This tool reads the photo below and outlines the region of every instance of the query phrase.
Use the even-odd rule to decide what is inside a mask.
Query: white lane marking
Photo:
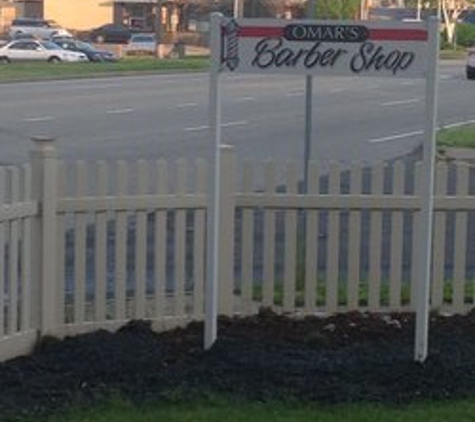
[[[403,105],[409,104],[416,103],[420,101],[419,99],[410,99],[406,100],[403,100],[387,102],[381,104],[381,106],[386,107],[386,106]]]
[[[28,117],[24,119],[25,121],[32,122],[37,122],[50,121],[54,119],[54,117],[50,116],[43,116],[39,117]]]
[[[210,129],[210,126],[206,125],[201,125],[203,126],[188,127],[183,129],[183,130],[188,132],[206,130]],[[224,123],[220,126],[223,127],[238,126],[247,125],[249,121],[236,121],[234,122],[230,122]]]
[[[183,103],[175,105],[174,108],[181,108],[194,107],[198,105],[197,103],[190,102],[188,103]]]
[[[131,108],[123,108],[125,109],[107,110],[106,113],[109,114],[124,114],[129,113],[135,110]]]
[[[285,95],[289,97],[302,96],[304,95],[304,91],[296,91],[292,92],[289,92]]]
[[[210,128],[208,125],[204,125],[202,126],[190,127],[184,128],[184,131],[190,132],[195,131],[206,130]]]
[[[243,102],[254,101],[255,99],[255,97],[243,97],[235,99],[236,102]]]
[[[244,121],[238,121],[225,123],[221,125],[222,127],[237,126],[247,125],[248,123],[248,121]]]
[[[443,129],[459,127],[468,125],[475,124],[475,120],[467,120],[467,121],[451,123],[452,124],[447,124],[440,127],[439,126],[439,130]]]
[[[420,130],[416,131],[403,133],[385,137],[372,139],[368,140],[369,143],[379,143],[394,140],[412,137],[417,136],[424,134],[424,130]],[[456,122],[439,126],[435,129],[438,131],[441,130],[465,126],[475,124],[475,120],[467,120],[460,122]]]
[[[424,131],[421,130],[399,134],[380,138],[372,139],[368,140],[369,143],[379,143],[393,140],[411,137],[420,135],[424,133]]]

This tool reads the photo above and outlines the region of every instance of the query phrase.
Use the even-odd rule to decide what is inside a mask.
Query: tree
[[[475,6],[475,0],[441,0],[441,8],[443,20],[445,23],[445,29],[447,37],[447,41],[450,43],[454,43],[454,39],[456,27],[459,18],[462,12],[471,6]]]
[[[360,10],[361,0],[317,0],[316,17],[318,19],[355,19],[359,16]]]

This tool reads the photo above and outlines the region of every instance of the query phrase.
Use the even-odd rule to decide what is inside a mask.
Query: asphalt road
[[[31,147],[30,136],[47,135],[57,138],[62,157],[69,159],[126,159],[168,157],[207,157],[211,143],[208,124],[208,74],[176,74],[43,82],[0,84],[0,123],[1,163],[24,162]],[[407,153],[421,142],[424,123],[424,96],[425,82],[421,80],[360,78],[327,78],[314,78],[314,142],[312,146],[312,156],[322,162],[335,161],[345,162],[356,161],[367,163],[390,159]],[[240,158],[257,160],[271,158],[280,161],[303,158],[305,81],[301,76],[274,77],[250,75],[231,75],[223,77],[223,142],[234,145]],[[445,126],[475,121],[475,83],[465,79],[463,61],[441,63],[439,124]]]

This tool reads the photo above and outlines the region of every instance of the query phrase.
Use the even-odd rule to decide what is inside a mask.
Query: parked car
[[[147,54],[145,55],[155,54],[157,46],[156,42],[156,38],[155,34],[151,33],[135,33],[137,34],[132,34],[124,50],[126,54],[133,55],[140,55]]]
[[[467,55],[466,70],[466,75],[468,79],[475,79],[475,46],[472,48],[468,49]]]
[[[101,43],[118,43],[123,44],[127,43],[131,36],[131,32],[130,29],[122,25],[114,24],[106,24],[94,29],[90,31],[90,40],[94,42]]]
[[[72,38],[61,38],[55,37],[51,40],[65,50],[79,52],[84,53],[87,57],[89,61],[94,62],[114,62],[118,60],[118,57],[113,53],[106,50],[102,50],[95,47],[89,43],[79,40]]]
[[[51,63],[66,62],[87,62],[88,58],[84,53],[68,51],[63,49],[59,46],[51,41],[33,40],[28,39],[26,40],[15,40],[8,43],[0,48],[0,63],[8,63],[18,61],[46,61]]]
[[[18,18],[13,20],[9,32],[10,39],[15,39],[28,35],[42,39],[47,39],[54,35],[63,36],[72,36],[70,32],[60,26],[59,24],[52,20],[39,19],[35,18]]]

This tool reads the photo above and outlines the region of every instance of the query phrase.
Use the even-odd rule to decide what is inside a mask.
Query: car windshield
[[[43,41],[39,43],[46,49],[49,50],[57,50],[62,48],[53,42],[47,41]]]
[[[82,41],[77,41],[75,44],[78,49],[88,51],[97,51],[97,49],[90,44]]]

